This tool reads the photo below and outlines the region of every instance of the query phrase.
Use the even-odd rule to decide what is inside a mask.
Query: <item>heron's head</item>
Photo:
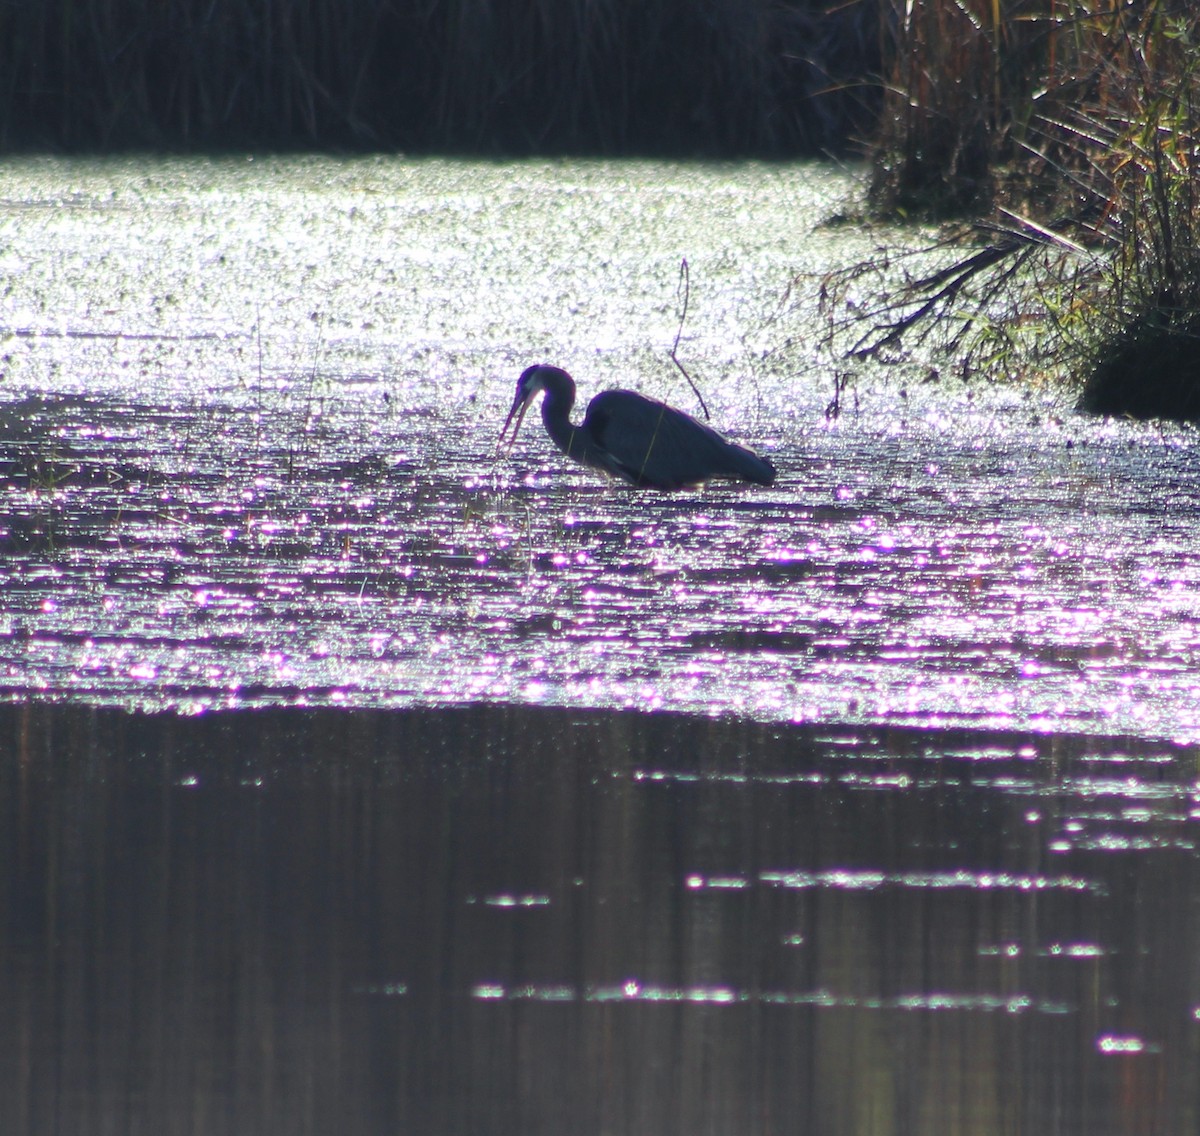
[[[546,390],[549,375],[558,369],[542,365],[533,365],[523,371],[517,382],[515,397],[510,410],[500,434],[500,443],[504,441],[510,425],[514,426],[508,441],[510,447],[514,444],[523,418],[528,408],[539,392]]]

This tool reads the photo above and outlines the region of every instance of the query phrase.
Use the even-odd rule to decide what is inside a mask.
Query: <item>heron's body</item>
[[[575,400],[575,383],[568,373],[556,367],[540,365],[527,368],[518,381],[516,396],[501,437],[516,416],[513,441],[526,409],[540,391],[545,391],[541,412],[546,431],[566,456],[640,486],[669,490],[692,486],[711,479],[723,478],[770,486],[775,477],[774,466],[751,451],[725,440],[714,430],[681,411],[628,390],[610,390],[593,397],[579,426],[571,424],[569,416]]]

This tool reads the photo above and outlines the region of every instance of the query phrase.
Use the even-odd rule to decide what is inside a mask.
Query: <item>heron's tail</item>
[[[776,469],[771,462],[743,447],[730,444],[729,456],[732,474],[756,485],[771,486],[776,478]]]

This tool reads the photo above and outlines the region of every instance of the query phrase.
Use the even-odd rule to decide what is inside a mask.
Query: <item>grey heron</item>
[[[681,411],[627,389],[606,390],[590,400],[583,422],[576,426],[568,419],[576,397],[575,382],[565,370],[549,365],[528,366],[518,379],[515,397],[499,438],[502,443],[511,423],[513,427],[509,445],[514,442],[527,409],[541,391],[545,393],[541,411],[545,429],[560,450],[574,460],[609,473],[638,486],[667,490],[689,487],[716,478],[747,481],[759,485],[772,485],[776,472],[772,464],[749,450],[725,440],[714,430]]]

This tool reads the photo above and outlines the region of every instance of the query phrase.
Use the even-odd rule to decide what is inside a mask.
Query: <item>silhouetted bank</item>
[[[1195,313],[1179,312],[1173,326],[1164,326],[1164,319],[1145,319],[1130,324],[1109,346],[1109,350],[1096,364],[1087,377],[1080,403],[1082,409],[1099,414],[1128,416],[1141,419],[1162,418],[1200,423],[1200,341],[1196,338],[1200,318]]]
[[[374,0],[314,0],[284,5],[186,0],[166,5],[141,0],[115,5],[108,0],[66,0],[62,3],[0,6],[0,148],[99,149],[136,147],[346,147],[507,153],[679,154],[785,156],[840,145],[864,120],[860,76],[877,69],[879,0],[831,8],[822,0],[654,0],[597,5],[578,0],[543,6],[502,0],[419,4]]]

